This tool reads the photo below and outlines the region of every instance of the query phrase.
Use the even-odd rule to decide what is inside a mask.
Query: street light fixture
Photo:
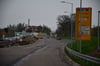
[[[61,1],[61,3],[66,3],[71,5],[71,15],[73,12],[73,3],[68,2],[64,1]]]

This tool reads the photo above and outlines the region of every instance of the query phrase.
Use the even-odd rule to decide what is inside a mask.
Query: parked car
[[[15,39],[12,37],[6,37],[2,40],[6,41],[9,40],[7,41],[11,41]]]
[[[60,38],[58,35],[57,40],[61,40],[61,36]]]

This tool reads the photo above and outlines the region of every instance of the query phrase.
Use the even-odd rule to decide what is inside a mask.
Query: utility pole
[[[81,24],[82,26],[82,0],[80,0],[80,33],[82,33]],[[80,35],[80,54],[82,50],[81,51],[82,47],[82,35]]]
[[[72,40],[73,31],[72,33],[73,30],[73,26],[72,28],[73,24],[72,26],[72,20],[73,8],[73,3],[68,2],[64,1],[61,1],[61,3],[66,3],[71,5],[71,12],[70,16],[71,20],[71,26],[70,24],[71,28],[70,26],[71,30],[71,42]],[[72,48],[72,43],[71,46]]]
[[[99,40],[100,34],[99,35],[100,32],[100,27],[99,26],[100,22],[99,24],[100,18],[100,11],[98,11],[98,49],[100,49],[100,47],[99,42],[100,44]]]

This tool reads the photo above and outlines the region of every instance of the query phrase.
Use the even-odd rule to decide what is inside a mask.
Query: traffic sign
[[[91,38],[91,20],[92,12],[92,8],[85,8],[79,9],[81,8],[76,8],[76,38],[75,36],[76,40],[80,40],[80,36],[81,36],[81,40],[90,40]],[[80,12],[81,10],[81,14],[80,16]],[[81,19],[80,17],[81,15]]]

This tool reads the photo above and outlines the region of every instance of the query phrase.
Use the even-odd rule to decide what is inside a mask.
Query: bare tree
[[[58,20],[57,24],[58,22],[58,27],[56,31],[58,34],[63,35],[67,35],[67,37],[70,33],[70,28],[71,30],[70,25],[70,17],[66,15],[61,15],[59,16],[58,16],[57,20]]]

